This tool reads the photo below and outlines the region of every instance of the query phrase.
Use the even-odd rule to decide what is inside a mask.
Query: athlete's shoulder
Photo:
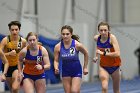
[[[56,44],[55,47],[56,48],[60,47],[61,43],[62,42],[60,42]]]
[[[38,45],[39,47],[42,51],[45,50],[47,49],[43,46],[41,45]]]
[[[46,55],[47,54],[48,56],[48,51],[47,50],[44,46],[40,45],[39,46],[42,53],[42,55]]]
[[[26,42],[26,39],[22,37],[21,38],[22,42]]]
[[[8,36],[6,36],[1,40],[3,41],[7,41],[8,40]]]
[[[61,42],[60,42],[56,44],[54,49],[55,51],[59,51],[60,50]]]
[[[82,47],[83,47],[83,44],[79,42],[76,40],[75,41],[75,46],[77,50]]]
[[[26,38],[25,40],[22,36],[21,39],[21,41],[23,45],[24,48],[26,45]]]
[[[110,34],[110,37],[117,37],[113,34]]]
[[[1,46],[5,46],[8,42],[8,37],[6,35],[1,41]]]
[[[27,52],[28,46],[27,46],[23,48],[20,52],[25,53]]]
[[[110,39],[112,40],[116,39],[116,36],[114,34],[110,34]]]
[[[100,35],[98,34],[99,35],[95,35],[93,39],[96,41],[97,41],[97,40]]]
[[[81,43],[76,40],[74,40],[75,42],[76,47],[77,45],[81,45]]]

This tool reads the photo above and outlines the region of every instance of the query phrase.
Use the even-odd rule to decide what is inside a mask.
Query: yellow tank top
[[[6,37],[8,38],[7,43],[7,44],[4,48],[4,52],[6,53],[11,51],[14,50],[16,51],[16,56],[12,56],[8,55],[6,57],[9,63],[9,66],[16,66],[18,64],[19,58],[18,54],[22,48],[22,41],[20,36],[18,41],[12,41],[10,40],[10,36]]]

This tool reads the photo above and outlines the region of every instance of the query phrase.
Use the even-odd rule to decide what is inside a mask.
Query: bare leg
[[[18,78],[18,70],[15,70],[12,75],[12,82],[13,80],[12,85],[12,89],[13,93],[18,93],[20,88],[20,82]]]
[[[118,69],[111,75],[113,82],[113,87],[114,93],[120,93],[120,83],[121,77],[120,68]]]
[[[65,93],[71,93],[71,85],[72,81],[71,83],[72,78],[70,77],[63,77],[62,80]]]
[[[23,80],[23,85],[24,93],[34,93],[34,81],[28,78],[27,78]]]
[[[44,79],[39,79],[35,81],[35,85],[36,93],[46,93],[46,80]]]
[[[80,93],[81,82],[81,78],[79,77],[73,77],[72,80],[72,84],[71,93]]]
[[[102,87],[102,93],[108,93],[108,88],[109,76],[108,72],[103,68],[100,66],[99,69],[99,77],[101,81]]]

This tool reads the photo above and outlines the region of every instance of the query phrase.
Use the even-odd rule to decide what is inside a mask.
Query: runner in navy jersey
[[[79,37],[77,35],[73,35],[73,28],[72,30],[71,26],[66,25],[61,28],[61,32],[62,40],[55,46],[54,53],[54,63],[55,73],[58,74],[59,72],[59,68],[58,70],[59,62],[58,64],[59,58],[62,60],[62,80],[65,92],[66,93],[80,93],[81,82],[82,74],[82,67],[80,63],[79,56],[79,51],[84,54],[84,58],[83,73],[85,75],[89,74],[88,73],[87,64],[88,66],[88,53],[85,47],[79,42],[78,43]]]

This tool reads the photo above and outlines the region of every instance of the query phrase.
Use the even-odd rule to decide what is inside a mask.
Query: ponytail
[[[79,43],[79,38],[81,38],[77,35],[72,35],[71,38],[77,40]]]

